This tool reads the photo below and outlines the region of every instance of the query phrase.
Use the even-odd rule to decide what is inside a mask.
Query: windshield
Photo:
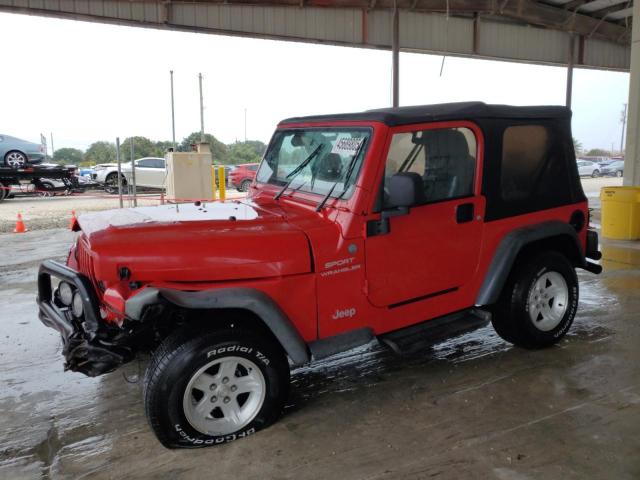
[[[276,132],[257,174],[257,181],[282,186],[288,185],[289,191],[301,191],[334,197],[349,198],[353,191],[365,154],[371,133],[371,128],[351,128],[324,128],[281,130]],[[356,156],[352,168],[349,166]]]

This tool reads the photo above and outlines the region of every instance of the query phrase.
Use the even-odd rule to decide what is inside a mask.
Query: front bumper
[[[47,260],[41,264],[38,275],[38,295],[39,317],[43,324],[58,331],[63,339],[63,354],[65,358],[65,370],[77,371],[93,377],[113,370],[132,359],[133,355],[130,349],[114,344],[111,332],[100,321],[99,302],[91,281],[85,276],[58,262]],[[66,281],[72,285],[80,295],[83,303],[83,314],[81,318],[74,317],[69,309],[60,302],[52,287],[51,277]]]

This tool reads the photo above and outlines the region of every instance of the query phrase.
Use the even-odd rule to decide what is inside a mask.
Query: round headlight
[[[83,304],[81,296],[79,292],[75,292],[73,296],[72,304],[71,308],[72,312],[75,317],[81,317],[83,313]]]
[[[61,282],[58,287],[58,293],[60,300],[64,305],[68,306],[72,304],[73,298],[73,289],[70,284],[65,282]]]

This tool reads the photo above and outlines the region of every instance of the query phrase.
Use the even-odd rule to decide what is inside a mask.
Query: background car
[[[595,178],[600,176],[600,164],[587,160],[580,159],[577,161],[578,171],[580,176],[590,176]]]
[[[256,175],[260,163],[249,163],[247,164],[241,164],[236,166],[229,174],[229,180],[232,186],[236,188],[239,191],[246,192],[253,181]]]
[[[26,166],[41,163],[45,158],[44,149],[41,144],[31,142],[6,135],[0,133],[0,153],[1,165],[16,168],[21,168]]]
[[[113,163],[105,163],[101,164],[97,164],[92,168],[91,179],[101,184],[105,184],[106,176],[110,173],[117,170],[117,164]]]
[[[624,170],[624,160],[617,160],[612,162],[608,165],[601,168],[601,174],[607,176],[611,176],[622,177]]]
[[[146,157],[135,160],[136,170],[136,187],[161,189],[165,188],[166,168],[165,159],[156,157]],[[98,165],[94,168],[95,172],[95,180],[103,184],[107,193],[118,193],[118,187],[117,179],[118,175],[118,169],[117,164],[110,163]],[[132,173],[131,162],[121,163],[121,172],[123,187],[132,183]]]

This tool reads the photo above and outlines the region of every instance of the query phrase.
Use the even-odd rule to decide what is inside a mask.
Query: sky
[[[39,142],[40,134],[53,135],[55,148],[70,147],[85,149],[91,142],[140,135],[156,140],[171,140],[170,70],[174,70],[176,141],[200,129],[198,73],[203,73],[205,130],[226,143],[245,139],[245,108],[247,113],[247,138],[267,142],[279,120],[292,116],[355,111],[391,105],[391,54],[383,51],[137,28],[0,13],[0,133]],[[442,56],[402,53],[400,57],[400,105],[410,105],[473,100],[516,105],[565,104],[566,68],[450,57],[446,58],[441,76]],[[573,108],[573,133],[585,148],[619,148],[621,131],[620,112],[627,101],[629,77],[627,73],[578,69],[574,71]]]

